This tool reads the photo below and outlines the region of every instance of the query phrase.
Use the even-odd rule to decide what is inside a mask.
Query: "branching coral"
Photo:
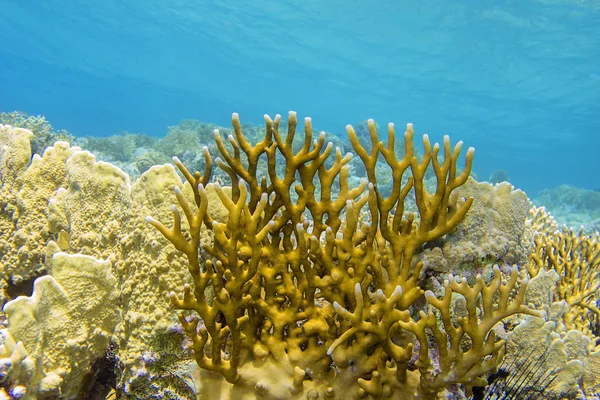
[[[188,202],[179,187],[174,192],[183,214],[173,205],[174,226],[170,229],[150,216],[146,220],[187,256],[195,287],[185,285],[182,298],[171,292],[171,302],[181,311],[180,320],[191,340],[199,367],[220,373],[229,382],[265,398],[384,397],[432,399],[448,386],[460,383],[467,387],[481,383],[480,376],[495,368],[502,353],[502,342],[497,342],[492,327],[512,313],[535,313],[522,304],[526,282],[517,291],[517,270],[504,285],[497,269],[490,285],[478,279],[474,287],[453,279],[446,283],[445,297],[439,299],[418,287],[424,264],[413,262],[413,257],[425,243],[441,238],[461,222],[472,203],[472,199],[460,200],[452,192],[465,183],[471,170],[474,149],[467,150],[464,171],[456,173],[462,142],[452,148],[448,136],[441,147],[423,136],[424,155],[416,159],[412,125],[408,124],[404,139],[404,155],[399,159],[394,150],[396,135],[393,124],[389,124],[387,145],[380,141],[373,120],[368,121],[371,149],[364,148],[351,125],[347,127],[350,142],[366,168],[368,178],[352,189],[348,184],[350,154],[343,155],[337,148],[332,162],[327,162],[334,145],[325,143],[324,133],[314,140],[310,118],[305,119],[302,145],[294,146],[297,122],[295,113],[290,113],[286,137],[279,132],[279,115],[273,120],[267,116],[265,138],[253,146],[244,136],[237,114],[233,115],[233,132],[226,145],[217,130],[214,137],[222,157],[214,161],[230,176],[233,185],[230,197],[218,184],[215,188],[229,214],[226,223],[215,222],[207,210],[206,186],[211,179],[212,161],[205,147],[206,167],[204,173],[190,173],[176,157],[175,163],[193,189],[195,205]],[[380,155],[391,170],[392,190],[384,196],[378,189],[375,167]],[[449,313],[453,292],[466,298],[467,315],[452,324]],[[200,236],[203,225],[214,233],[214,242],[201,246],[208,258],[201,257]],[[431,165],[438,183],[431,194],[424,186],[424,174]],[[424,295],[431,307],[438,310],[441,322],[433,311],[417,312],[416,302]],[[405,212],[405,200],[410,193],[415,199],[418,214]],[[259,164],[266,161],[268,176],[259,176]],[[418,350],[418,359],[412,367],[413,350]],[[283,175],[277,162],[284,159]]]
[[[554,296],[555,301],[566,301],[570,307],[569,312],[565,314],[564,323],[568,329],[578,329],[590,333],[590,321],[597,321],[600,317],[599,301],[600,279],[600,244],[597,233],[593,235],[585,235],[582,230],[578,233],[565,227],[562,232],[540,232],[535,239],[535,250],[530,256],[528,267],[530,276],[536,276],[541,269],[555,270],[560,278]]]

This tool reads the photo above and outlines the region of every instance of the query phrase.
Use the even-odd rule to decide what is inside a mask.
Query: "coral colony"
[[[111,144],[87,139],[79,148],[77,138],[53,129],[42,117],[28,118],[11,114],[11,120],[32,130],[0,124],[0,299],[4,305],[0,333],[0,399],[169,398],[225,400],[276,399],[561,399],[594,398],[600,391],[600,246],[597,233],[561,229],[544,207],[533,207],[526,194],[507,183],[477,182],[471,175],[474,149],[461,153],[462,143],[431,144],[427,135],[417,147],[411,123],[401,139],[389,123],[386,141],[381,141],[374,122],[347,128],[348,141],[326,142],[325,134],[314,135],[309,117],[300,130],[293,111],[286,122],[266,116],[264,128],[243,126],[235,113],[229,134],[201,123],[187,123],[169,130],[171,137],[152,141],[142,135],[129,135]],[[91,144],[135,163],[139,178],[134,181],[123,170],[84,149]],[[174,156],[174,164],[164,164],[163,147]],[[138,152],[144,146],[153,153],[149,158]]]
[[[305,119],[303,144],[296,151],[293,146],[297,123],[295,113],[290,113],[286,137],[279,132],[279,118],[267,118],[265,139],[252,146],[243,135],[237,113],[233,117],[234,134],[227,139],[232,148],[228,150],[217,130],[214,136],[222,156],[215,163],[229,174],[233,188],[230,197],[217,185],[218,197],[229,213],[226,223],[215,222],[207,212],[206,185],[210,182],[212,163],[209,157],[204,174],[192,174],[175,158],[175,163],[194,190],[195,207],[189,204],[178,187],[174,190],[190,233],[183,232],[181,212],[173,206],[174,224],[172,230],[151,217],[147,218],[188,260],[194,286],[185,285],[182,298],[172,292],[171,301],[177,309],[195,311],[191,319],[182,312],[180,320],[193,345],[199,367],[220,373],[227,381],[273,398],[309,398],[386,397],[434,399],[440,391],[459,382],[468,388],[483,384],[481,376],[495,369],[503,352],[503,341],[497,341],[492,327],[501,320],[516,313],[538,314],[522,303],[528,283],[523,280],[517,290],[518,271],[514,268],[505,284],[498,268],[487,286],[480,277],[472,287],[459,279],[447,281],[442,299],[422,290],[418,283],[424,264],[412,262],[415,252],[427,243],[443,237],[462,221],[474,199],[458,199],[452,192],[465,183],[470,174],[474,149],[467,150],[465,167],[459,175],[456,164],[463,144],[459,142],[453,149],[447,136],[442,146],[431,145],[427,136],[423,136],[424,154],[420,160],[415,157],[412,125],[408,124],[404,139],[405,154],[400,157],[394,152],[395,128],[389,124],[387,145],[379,141],[373,120],[369,121],[371,150],[362,146],[352,126],[346,127],[351,144],[365,166],[368,178],[356,188],[348,188],[348,166],[351,154],[343,156],[338,148],[330,167],[326,163],[333,150],[322,134],[314,141],[310,118]],[[378,157],[383,157],[393,174],[393,188],[389,196],[379,193],[375,168]],[[454,292],[464,296],[468,313],[454,324],[449,313]],[[432,194],[424,186],[425,171],[431,167],[438,182]],[[214,243],[200,247],[201,228],[205,227],[214,233]],[[405,199],[412,190],[419,213],[405,213]],[[416,312],[415,304],[424,294],[430,310]],[[268,176],[257,176],[260,161],[268,164]],[[282,177],[277,174],[278,155],[282,156],[285,172]],[[210,256],[203,264],[199,256],[200,249]],[[413,360],[415,345],[419,356]]]

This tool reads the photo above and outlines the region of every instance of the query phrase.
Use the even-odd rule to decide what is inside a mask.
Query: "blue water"
[[[26,1],[0,0],[0,110],[44,114],[56,128],[64,128],[76,135],[109,135],[124,130],[162,136],[168,127],[187,117],[228,125],[231,112],[238,111],[244,121],[260,123],[263,115],[297,110],[300,116],[312,116],[316,127],[343,134],[345,125],[373,117],[382,124],[414,122],[418,133],[429,133],[438,141],[444,133],[477,149],[475,172],[484,179],[495,169],[506,169],[513,183],[533,196],[540,189],[567,183],[591,189],[600,187],[600,6],[595,0],[454,1],[450,0],[413,1],[303,0],[204,1],[112,0]]]

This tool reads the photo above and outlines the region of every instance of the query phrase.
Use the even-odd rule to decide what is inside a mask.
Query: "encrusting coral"
[[[63,129],[55,130],[50,123],[44,116],[40,115],[33,116],[17,111],[5,112],[0,113],[0,124],[8,125],[30,130],[33,134],[31,138],[30,143],[32,153],[41,155],[46,148],[58,141],[62,141],[70,143],[75,139],[70,133]]]
[[[51,236],[46,219],[46,208],[49,200],[58,188],[67,183],[66,159],[80,149],[76,147],[71,147],[65,142],[58,142],[52,147],[47,147],[41,155],[32,154],[31,146],[32,132],[0,124],[0,278],[0,303],[5,303],[9,298],[8,291],[11,287],[18,288],[43,273],[47,242]],[[20,295],[20,289],[12,290]]]
[[[183,257],[153,228],[145,223],[143,217],[149,213],[167,219],[171,212],[162,199],[171,195],[173,185],[184,185],[172,165],[154,166],[132,184],[124,172],[109,163],[97,161],[93,154],[61,141],[44,150],[43,155],[32,155],[30,143],[32,132],[0,124],[0,302],[13,301],[5,310],[7,331],[0,330],[0,399],[4,388],[25,391],[25,398],[45,398],[42,394],[56,389],[60,398],[87,398],[88,381],[81,381],[97,360],[104,359],[103,338],[109,337],[118,354],[117,385],[121,398],[155,398],[175,395],[181,398],[192,398],[194,385],[189,365],[196,366],[188,350],[179,348],[182,339],[177,318],[169,309],[171,305],[163,300],[177,283],[189,280]],[[117,280],[102,288],[108,287],[117,294],[92,307],[102,295],[79,282],[86,277],[97,286],[112,276]],[[32,292],[32,287],[57,289],[40,291],[44,296],[57,291],[65,294],[61,301],[51,301]],[[103,271],[90,274],[79,264],[89,256],[96,259],[95,265]],[[92,322],[101,315],[110,315],[117,313],[116,326]],[[60,257],[63,273],[53,267],[61,251],[75,257]],[[211,207],[211,214],[219,221],[219,207]],[[17,362],[28,364],[17,373]],[[3,367],[9,361],[11,367],[7,374]],[[23,370],[36,379],[23,378]],[[56,285],[50,285],[50,277],[56,280]]]
[[[493,265],[505,266],[524,265],[533,245],[525,236],[526,231],[526,221],[531,203],[524,191],[515,188],[508,182],[492,185],[486,182],[477,182],[472,177],[454,192],[460,197],[472,197],[476,200],[461,224],[443,239],[429,245],[420,256],[428,269],[436,272],[435,279],[442,282],[444,274],[451,273],[467,278],[479,272],[491,271]]]
[[[52,268],[52,274],[36,279],[32,296],[21,296],[7,303],[3,309],[10,321],[8,329],[0,332],[5,340],[0,345],[0,363],[8,357],[15,359],[10,345],[12,338],[18,338],[20,346],[27,350],[27,359],[19,361],[21,365],[32,364],[27,377],[19,379],[19,373],[15,373],[12,367],[0,369],[12,378],[12,383],[22,383],[25,399],[45,399],[58,397],[68,399],[78,398],[91,363],[104,354],[114,328],[118,321],[119,312],[117,308],[105,306],[118,301],[119,294],[116,288],[116,279],[110,270],[110,262],[79,254],[72,255],[60,252],[55,254],[49,262]],[[6,394],[0,388],[0,398]]]
[[[552,400],[573,399],[595,399],[600,391],[600,348],[592,337],[581,330],[571,329],[565,325],[574,309],[564,300],[554,301],[555,293],[559,292],[561,278],[556,270],[541,268],[535,277],[530,280],[524,302],[546,312],[543,318],[528,315],[511,333],[506,342],[506,354],[500,372],[507,378],[487,388],[489,396],[485,399],[510,398],[540,398]]]
[[[415,156],[412,125],[408,124],[404,139],[405,154],[399,159],[394,151],[396,136],[393,124],[388,125],[388,143],[380,142],[372,119],[367,123],[372,149],[365,149],[351,126],[347,127],[349,138],[368,174],[357,188],[348,188],[348,163],[353,156],[336,149],[333,162],[328,160],[334,146],[325,143],[324,133],[314,140],[310,118],[304,120],[304,139],[295,144],[296,114],[290,112],[286,137],[279,133],[279,118],[267,118],[265,139],[253,145],[244,137],[237,114],[232,115],[234,132],[225,143],[217,130],[214,137],[222,157],[214,161],[232,179],[231,195],[215,184],[220,201],[229,213],[226,222],[216,222],[208,211],[206,188],[210,180],[213,162],[205,148],[205,173],[190,173],[176,157],[174,162],[190,184],[195,204],[189,203],[179,187],[174,190],[184,218],[176,206],[172,207],[174,226],[170,229],[150,216],[146,219],[185,255],[195,286],[184,285],[182,298],[171,292],[171,303],[181,311],[180,320],[191,341],[199,367],[221,374],[231,385],[231,398],[410,398],[431,399],[457,383],[467,388],[485,384],[484,375],[496,368],[503,353],[503,341],[497,341],[493,327],[504,318],[517,313],[538,314],[522,303],[528,282],[518,282],[518,272],[515,267],[504,284],[498,268],[488,285],[479,276],[473,286],[453,278],[445,282],[445,293],[440,299],[419,287],[424,265],[412,259],[424,244],[443,237],[460,223],[474,200],[462,200],[452,192],[466,182],[471,170],[474,149],[467,150],[465,167],[459,174],[456,168],[462,145],[460,141],[453,149],[447,136],[442,147],[423,136],[424,154],[419,161]],[[392,192],[385,195],[378,190],[375,166],[380,155],[391,170]],[[464,296],[466,313],[454,323],[450,316],[452,297]],[[433,194],[424,187],[425,171],[431,167],[438,181]],[[418,213],[405,213],[405,198],[414,196]],[[213,233],[213,242],[201,244],[202,225]],[[259,164],[267,162],[268,176],[258,176]],[[284,159],[284,176],[278,175],[277,159]],[[442,150],[443,162],[437,159]]]

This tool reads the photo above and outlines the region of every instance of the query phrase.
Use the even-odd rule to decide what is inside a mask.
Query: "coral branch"
[[[177,159],[173,160],[193,189],[195,206],[188,203],[179,187],[174,190],[179,207],[173,209],[173,228],[169,229],[149,216],[146,220],[187,256],[195,287],[184,286],[182,298],[171,293],[172,306],[195,314],[189,321],[182,314],[179,319],[193,343],[198,366],[221,373],[227,381],[275,398],[301,395],[330,397],[359,396],[385,397],[420,394],[429,399],[452,383],[478,384],[482,375],[495,368],[501,356],[502,342],[496,340],[492,330],[495,323],[515,313],[534,313],[522,304],[526,281],[517,289],[517,271],[513,271],[507,284],[501,284],[499,269],[488,286],[479,278],[473,287],[454,280],[447,283],[445,296],[439,300],[427,292],[427,301],[440,315],[422,311],[416,320],[417,301],[424,293],[419,284],[423,263],[413,263],[413,257],[425,243],[442,237],[458,225],[472,205],[472,199],[459,200],[452,191],[464,184],[470,174],[474,150],[468,149],[464,169],[459,174],[456,167],[463,143],[451,147],[448,136],[444,138],[443,148],[423,137],[424,154],[419,160],[415,154],[412,125],[408,123],[404,139],[404,156],[396,155],[394,125],[389,123],[387,145],[379,140],[374,121],[368,120],[370,150],[364,149],[354,128],[347,126],[349,140],[368,174],[355,189],[349,186],[352,156],[325,142],[324,132],[314,139],[311,119],[304,119],[304,135],[298,143],[296,112],[289,112],[286,136],[280,132],[281,117],[265,117],[265,137],[254,146],[245,138],[237,113],[232,116],[233,133],[225,141],[217,130],[214,137],[221,156],[214,161],[231,179],[231,196],[216,183],[214,187],[219,203],[227,212],[226,221],[216,222],[208,215],[206,187],[210,179],[212,164],[207,158],[205,173],[191,173]],[[465,297],[469,314],[453,325],[450,315],[452,293]],[[383,161],[392,171],[391,193],[384,195],[378,186],[376,169]],[[419,343],[419,381],[408,368],[415,344],[413,333]],[[213,242],[202,247],[206,256],[201,267],[199,257],[201,226],[211,231]],[[437,377],[430,377],[434,368],[429,347],[431,335],[440,355]],[[426,171],[431,170],[437,183],[431,194],[425,186]],[[405,203],[411,193],[415,198],[417,214],[405,213]],[[281,374],[275,382],[267,371],[274,367]],[[470,338],[470,348],[462,352],[465,337]],[[333,151],[333,163],[325,164]],[[184,227],[179,209],[188,223]],[[500,302],[492,306],[494,297]]]

